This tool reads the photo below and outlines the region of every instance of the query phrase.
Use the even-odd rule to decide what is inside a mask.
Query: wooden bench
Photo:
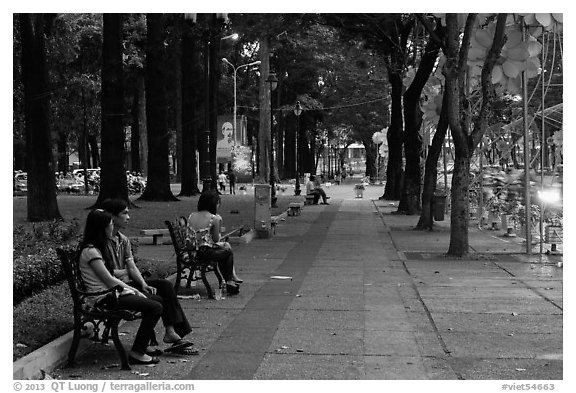
[[[299,202],[292,202],[294,203],[289,203],[289,207],[288,214],[290,216],[299,216],[301,213],[301,209],[303,208],[304,204],[305,203]]]
[[[169,235],[169,231],[166,229],[144,229],[140,231],[140,234],[147,237],[152,236],[152,244],[157,246],[159,238],[160,239],[164,237],[162,236]]]
[[[79,266],[80,253],[78,250],[57,248],[56,252],[61,262],[70,290],[73,302],[74,322],[73,339],[68,354],[67,366],[73,366],[76,354],[83,331],[88,329],[88,323],[93,326],[92,340],[107,343],[110,336],[120,357],[122,370],[130,370],[127,354],[119,338],[118,327],[121,320],[129,321],[141,318],[141,314],[134,311],[109,308],[99,303],[93,304],[96,298],[105,295],[115,299],[115,291],[121,291],[122,287],[118,286],[105,291],[95,292],[87,292],[85,284],[82,278]]]
[[[177,295],[180,287],[181,280],[186,279],[186,288],[191,288],[191,282],[199,279],[195,276],[195,272],[199,271],[201,279],[206,289],[209,298],[214,300],[214,293],[206,277],[206,272],[214,272],[218,280],[219,285],[222,285],[223,278],[220,272],[216,261],[206,260],[198,258],[198,250],[190,247],[186,244],[187,228],[187,221],[185,217],[181,217],[174,221],[165,220],[165,223],[169,231],[176,257],[176,262],[177,266],[174,288]],[[224,240],[239,229],[222,236],[222,240]]]

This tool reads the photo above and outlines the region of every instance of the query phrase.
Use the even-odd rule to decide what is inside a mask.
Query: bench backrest
[[[56,251],[59,258],[67,280],[71,293],[75,307],[79,307],[82,305],[83,301],[79,291],[85,292],[86,290],[85,284],[82,278],[79,265],[80,250],[73,248],[57,248]]]
[[[186,218],[182,216],[177,219],[173,221],[166,220],[165,223],[169,231],[174,248],[177,255],[196,251],[196,243],[187,238],[187,222]]]

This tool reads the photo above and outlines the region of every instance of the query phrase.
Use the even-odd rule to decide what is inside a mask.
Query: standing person
[[[239,284],[243,282],[235,273],[233,253],[229,242],[220,242],[220,231],[222,220],[221,216],[217,213],[220,205],[220,197],[215,191],[210,191],[202,193],[198,200],[197,211],[190,214],[188,220],[188,237],[195,237],[200,255],[204,258],[217,261],[219,269],[226,283],[226,288],[229,295],[239,294]]]
[[[103,209],[112,215],[114,227],[106,245],[113,269],[113,273],[116,278],[129,285],[138,288],[146,296],[158,301],[163,305],[162,320],[165,327],[164,343],[172,345],[164,351],[168,352],[185,354],[190,352],[185,349],[194,344],[182,338],[192,331],[192,329],[177,298],[173,285],[166,279],[156,279],[145,281],[134,261],[130,239],[119,231],[125,229],[130,219],[127,201],[117,198],[115,199],[106,199],[102,204]],[[153,353],[159,355],[163,351],[157,350]]]
[[[218,180],[220,192],[225,192],[226,184],[226,175],[222,170],[218,176]]]
[[[155,364],[159,362],[155,351],[148,351],[149,341],[154,337],[154,328],[163,313],[163,305],[161,299],[149,297],[136,288],[119,279],[113,275],[114,267],[111,259],[106,257],[108,253],[107,246],[108,238],[112,235],[114,228],[113,218],[111,214],[101,209],[96,209],[89,213],[86,222],[83,238],[80,244],[81,253],[79,262],[80,272],[86,286],[86,290],[90,292],[104,291],[119,285],[123,288],[118,294],[116,305],[117,309],[122,309],[140,312],[142,315],[142,319],[129,354],[129,362],[133,364]],[[102,303],[107,299],[96,299],[95,304]]]
[[[232,168],[230,168],[228,172],[229,188],[231,196],[233,194],[235,194],[236,180],[236,176]]]

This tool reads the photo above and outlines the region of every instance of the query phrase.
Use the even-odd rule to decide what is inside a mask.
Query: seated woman
[[[118,295],[117,308],[136,311],[142,313],[142,319],[129,354],[129,361],[133,364],[158,364],[159,359],[148,354],[148,345],[154,334],[154,327],[162,315],[163,307],[161,300],[149,298],[137,289],[127,284],[113,275],[113,268],[111,260],[103,257],[106,253],[108,237],[112,236],[114,226],[111,214],[99,209],[89,212],[87,219],[83,239],[80,245],[81,251],[79,266],[82,277],[89,291],[103,291],[119,285],[124,289]]]
[[[214,191],[209,191],[201,194],[198,201],[197,208],[198,211],[191,213],[188,219],[188,237],[195,237],[199,252],[202,258],[213,260],[218,262],[218,267],[226,283],[226,288],[229,296],[239,293],[239,283],[244,282],[235,274],[233,254],[229,243],[225,242],[220,242],[220,231],[222,220],[221,216],[217,214],[218,208],[220,204],[220,196]]]
[[[126,284],[139,289],[145,296],[161,302],[163,306],[162,319],[165,328],[164,343],[172,345],[165,350],[169,352],[177,352],[183,354],[194,354],[193,351],[186,351],[193,343],[183,339],[192,329],[177,298],[173,285],[168,280],[162,279],[145,280],[135,263],[129,238],[119,231],[126,228],[130,219],[127,201],[117,198],[104,200],[102,206],[112,217],[114,226],[112,233],[108,238],[105,258],[110,260],[113,271],[113,275]],[[158,355],[163,352],[157,349],[151,353]]]

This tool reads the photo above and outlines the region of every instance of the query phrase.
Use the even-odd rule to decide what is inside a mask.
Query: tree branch
[[[480,112],[475,122],[473,131],[471,133],[468,142],[470,151],[473,151],[480,141],[486,129],[495,94],[495,90],[491,78],[492,72],[497,60],[500,57],[501,51],[506,40],[505,33],[507,13],[498,14],[495,33],[492,45],[484,62],[481,77],[482,101]]]

